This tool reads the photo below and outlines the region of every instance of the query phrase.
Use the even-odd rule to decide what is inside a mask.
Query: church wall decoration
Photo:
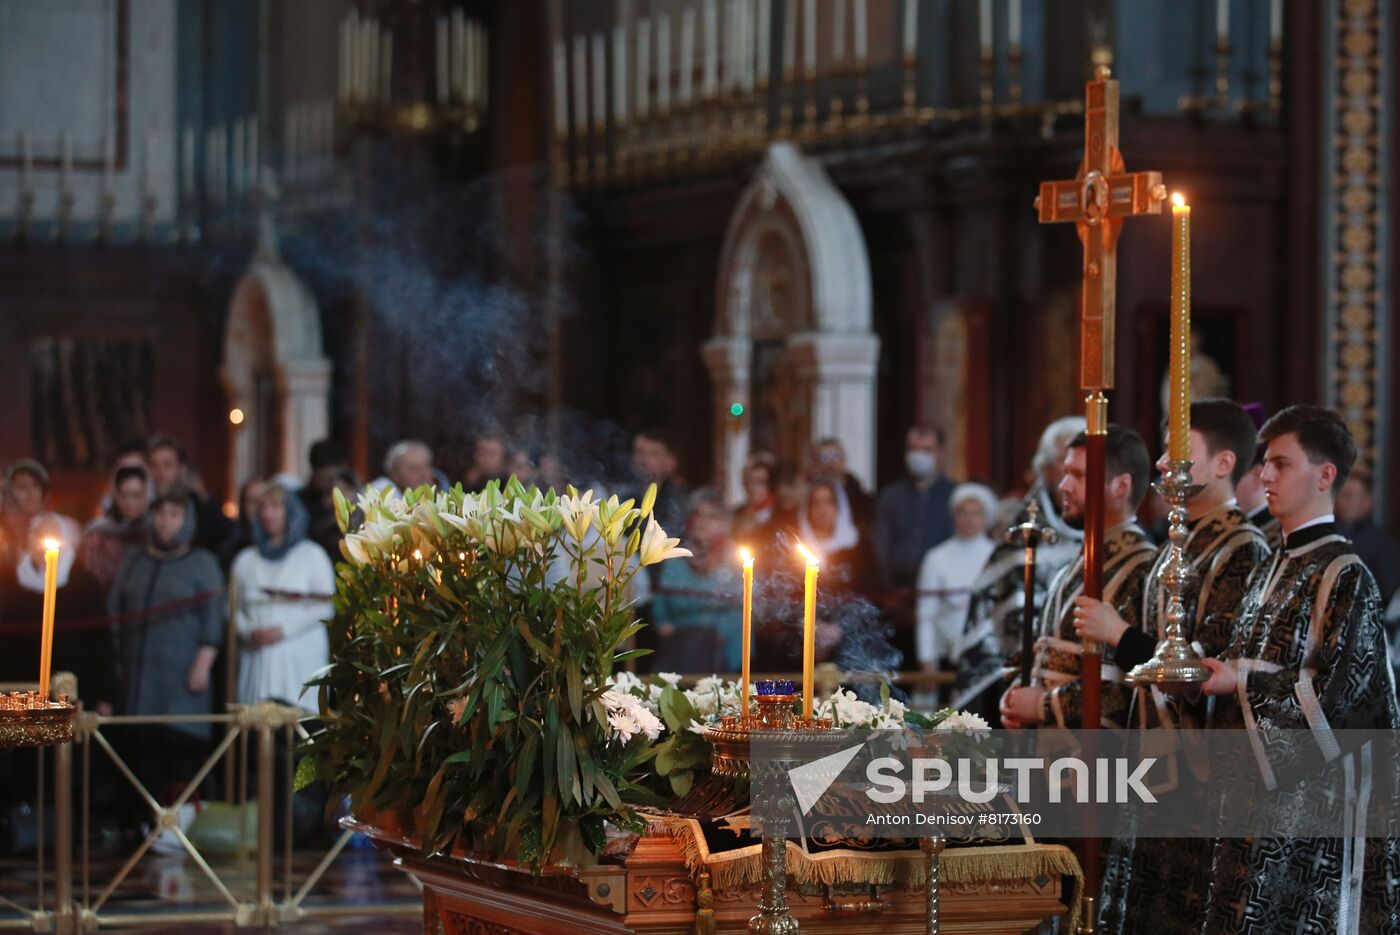
[[[1359,463],[1378,477],[1384,473],[1388,446],[1386,412],[1389,375],[1385,353],[1391,325],[1389,284],[1386,266],[1390,233],[1387,222],[1390,116],[1383,92],[1393,81],[1385,54],[1394,15],[1390,5],[1376,0],[1328,0],[1326,20],[1330,31],[1324,48],[1326,78],[1323,242],[1326,367],[1326,400],[1341,410],[1358,442]],[[1384,495],[1384,484],[1376,489],[1377,500]]]

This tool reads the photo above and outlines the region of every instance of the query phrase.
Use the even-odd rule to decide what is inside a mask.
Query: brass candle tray
[[[763,734],[768,742],[780,737],[785,743],[800,745],[804,736],[814,737],[833,728],[830,719],[822,718],[803,719],[792,711],[798,697],[794,692],[758,694],[756,712],[725,716],[705,732],[705,736],[712,746],[711,771],[713,775],[734,779],[750,779],[750,743],[753,733]]]
[[[36,692],[0,693],[0,751],[14,749],[58,745],[71,742],[73,738],[76,708],[68,702],[66,695],[61,696],[58,702],[41,700]]]

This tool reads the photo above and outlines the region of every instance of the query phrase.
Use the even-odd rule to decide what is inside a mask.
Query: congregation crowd
[[[468,490],[510,476],[560,490],[569,482],[638,495],[647,483],[657,483],[656,516],[694,554],[638,577],[637,604],[652,625],[642,639],[654,652],[641,663],[650,671],[737,672],[740,658],[739,547],[751,549],[761,567],[754,670],[789,671],[797,666],[800,542],[822,563],[818,657],[847,669],[966,670],[987,636],[977,632],[977,595],[1009,553],[1001,533],[1034,502],[1074,540],[1074,517],[1063,510],[1066,454],[1084,422],[1071,416],[1047,426],[1020,489],[999,492],[980,482],[955,482],[946,476],[947,439],[934,425],[907,430],[902,477],[873,492],[851,473],[839,439],[815,441],[802,464],[781,462],[770,452],[752,452],[742,468],[743,501],[733,510],[714,487],[691,488],[680,475],[675,446],[662,431],[644,430],[632,438],[630,475],[620,480],[574,477],[561,457],[515,448],[503,434],[489,432],[474,439],[470,464],[460,481]],[[49,472],[32,458],[5,467],[0,525],[0,683],[32,681],[37,660],[46,539],[60,541],[54,668],[75,673],[84,705],[101,713],[196,715],[268,699],[315,708],[303,685],[328,659],[326,630],[340,550],[333,495],[337,488],[353,501],[362,485],[340,444],[326,439],[311,447],[309,479],[281,476],[245,483],[235,509],[227,510],[199,486],[199,474],[176,439],[159,437],[126,446],[115,459],[98,515],[84,521],[54,512]],[[1400,552],[1389,535],[1373,523],[1370,479],[1357,471],[1346,481],[1337,500],[1337,518],[1379,584],[1394,623],[1400,601]],[[192,722],[147,731],[128,747],[134,770],[153,790],[189,777],[210,747],[210,725]],[[422,442],[406,440],[390,446],[374,486],[402,489],[451,484]],[[1243,473],[1235,491],[1239,509],[1262,524],[1268,521],[1256,463]],[[1134,509],[1148,531],[1164,542],[1165,520],[1161,503],[1139,496]]]

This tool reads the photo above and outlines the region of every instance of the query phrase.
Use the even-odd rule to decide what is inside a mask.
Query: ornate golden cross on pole
[[[1036,204],[1041,223],[1074,222],[1084,249],[1080,319],[1080,384],[1086,394],[1086,488],[1083,595],[1097,599],[1102,598],[1102,562],[1104,531],[1104,471],[1107,428],[1107,399],[1103,391],[1113,388],[1116,291],[1116,243],[1126,217],[1160,213],[1166,194],[1159,172],[1127,172],[1118,146],[1119,116],[1119,87],[1106,66],[1097,66],[1093,79],[1085,85],[1085,157],[1074,180],[1042,182]],[[1102,648],[1086,639],[1082,659],[1082,729],[1093,730],[1100,726]],[[1091,833],[1085,840],[1086,893],[1098,893],[1098,841]]]
[[[1086,84],[1085,117],[1085,157],[1074,180],[1042,182],[1036,204],[1041,223],[1074,222],[1084,249],[1081,306],[1080,384],[1088,392],[1111,389],[1114,382],[1114,328],[1116,281],[1116,243],[1126,217],[1160,213],[1166,194],[1159,171],[1127,173],[1118,146],[1119,124],[1119,87],[1106,66],[1097,66],[1094,79]]]

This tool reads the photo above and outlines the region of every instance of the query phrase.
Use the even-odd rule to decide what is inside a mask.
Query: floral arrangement
[[[637,804],[660,804],[641,767],[657,754],[655,717],[610,686],[615,667],[644,651],[625,648],[640,628],[628,597],[631,580],[643,567],[688,553],[652,517],[655,487],[638,503],[572,489],[562,496],[511,480],[475,494],[422,488],[403,494],[366,491],[355,506],[337,496],[337,516],[345,536],[330,633],[332,661],[310,683],[318,687],[323,728],[309,739],[298,782],[324,781],[333,792],[350,795],[352,809],[411,816],[412,829],[430,852],[463,845],[538,867],[573,830],[596,852],[604,843],[604,822],[640,830]]]
[[[337,516],[345,534],[330,632],[332,662],[316,675],[322,727],[309,738],[297,772],[298,787],[321,779],[337,797],[348,794],[353,812],[395,815],[417,835],[428,853],[463,847],[537,867],[557,858],[563,842],[578,840],[596,853],[606,841],[605,825],[641,831],[639,808],[664,806],[689,792],[712,755],[705,728],[740,709],[740,684],[712,676],[682,689],[680,675],[664,674],[645,680],[619,667],[645,651],[627,648],[641,628],[629,599],[631,579],[648,565],[689,554],[653,518],[654,486],[639,503],[569,489],[563,496],[511,480],[474,493],[423,488],[403,493],[365,491],[354,505],[337,495]],[[910,711],[883,687],[877,704],[844,690],[821,702],[816,712],[840,727],[986,729],[980,718],[947,710],[929,716]]]

